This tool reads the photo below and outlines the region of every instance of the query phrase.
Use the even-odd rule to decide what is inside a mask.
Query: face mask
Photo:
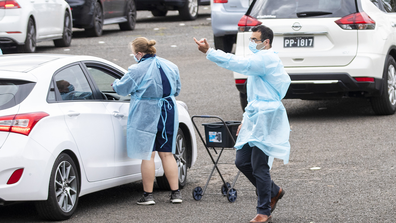
[[[71,92],[75,90],[74,86],[70,84],[68,87],[68,91]]]
[[[249,49],[254,53],[256,53],[265,48],[265,47],[264,43],[259,44],[261,45],[257,45],[257,43],[253,42],[249,42]]]
[[[140,61],[135,57],[137,56],[133,55],[135,61],[138,62]]]

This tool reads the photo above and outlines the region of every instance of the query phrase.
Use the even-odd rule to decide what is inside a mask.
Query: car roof
[[[4,71],[21,72],[26,73],[49,62],[56,60],[57,60],[68,57],[72,57],[72,55],[52,54],[12,54],[8,55],[4,55],[0,56],[0,71]]]

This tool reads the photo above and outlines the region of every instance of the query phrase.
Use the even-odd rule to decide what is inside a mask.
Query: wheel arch
[[[191,168],[192,162],[192,153],[193,147],[192,142],[191,133],[188,128],[183,122],[179,123],[179,127],[183,132],[184,136],[186,140],[187,154],[187,167],[190,168]]]

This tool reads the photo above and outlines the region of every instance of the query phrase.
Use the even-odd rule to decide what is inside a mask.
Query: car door
[[[34,13],[34,17],[36,30],[38,38],[40,38],[49,34],[50,32],[50,28],[49,30],[50,24],[50,19],[47,18],[47,13],[50,9],[48,7],[48,0],[32,0],[30,1],[33,6],[35,12]]]
[[[46,12],[47,17],[46,19],[48,23],[48,35],[54,35],[58,34],[58,35],[63,33],[63,22],[65,13],[62,8],[62,2],[60,2],[65,0],[45,0],[47,7],[45,8],[49,9]]]
[[[132,159],[127,156],[126,136],[127,123],[129,111],[130,96],[126,96],[124,97],[116,94],[111,86],[115,79],[121,78],[123,72],[112,67],[101,64],[87,62],[86,65],[89,73],[98,90],[99,90],[104,97],[103,103],[105,106],[108,113],[112,114],[111,117],[113,124],[113,130],[115,141],[115,177],[119,177],[129,175],[140,174],[140,169],[141,159]],[[158,167],[160,161],[156,160],[157,165]]]
[[[82,160],[81,162],[86,173],[86,178],[91,182],[114,178],[114,148],[115,146],[113,128],[112,117],[107,111],[106,107],[102,103],[101,98],[94,94],[92,90],[92,84],[87,79],[83,71],[81,64],[77,63],[64,68],[55,74],[53,80],[56,86],[56,90],[58,105],[64,114],[65,121],[77,145]]]

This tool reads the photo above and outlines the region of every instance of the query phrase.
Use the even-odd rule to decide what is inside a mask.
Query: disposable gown
[[[283,160],[285,164],[288,163],[290,151],[289,137],[290,131],[290,127],[286,111],[281,101],[287,91],[291,81],[289,76],[285,71],[282,63],[278,56],[272,49],[260,51],[247,58],[238,57],[232,54],[227,54],[222,51],[211,49],[207,55],[207,59],[211,60],[219,66],[248,76],[247,81],[247,88],[248,104],[243,115],[243,124],[236,141],[235,148],[240,150],[247,142],[251,147],[255,146],[261,149],[269,158],[268,164],[271,168],[274,158],[278,158]]]
[[[127,151],[128,157],[136,159],[150,160],[157,131],[157,127],[161,114],[161,107],[164,105],[169,107],[170,105],[165,98],[162,98],[163,94],[161,75],[159,68],[162,68],[170,83],[171,89],[171,94],[167,97],[172,99],[174,107],[174,126],[173,139],[167,139],[172,141],[172,153],[175,154],[176,142],[176,137],[179,123],[177,106],[175,98],[179,93],[181,88],[178,67],[171,62],[160,57],[154,56],[146,59],[129,67],[127,73],[120,79],[114,80],[113,87],[117,94],[124,96],[131,94],[131,98],[127,126]]]

